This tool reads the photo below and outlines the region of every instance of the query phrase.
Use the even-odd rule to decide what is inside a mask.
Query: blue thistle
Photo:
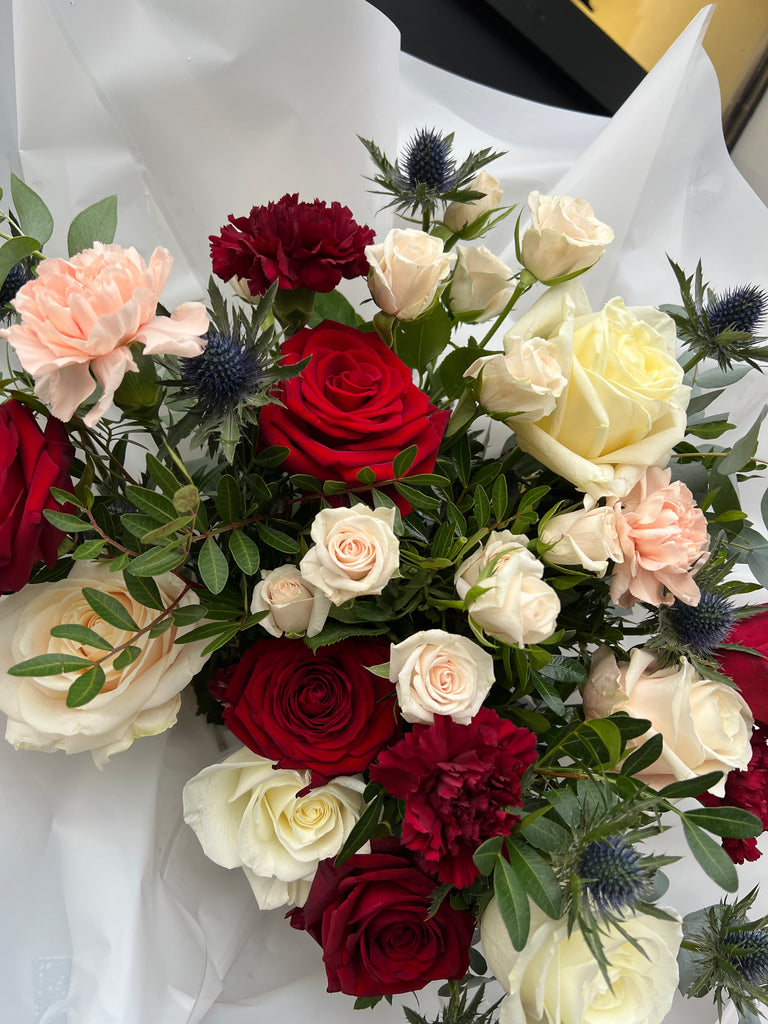
[[[235,409],[240,402],[248,398],[259,386],[262,381],[265,369],[262,360],[254,350],[243,345],[242,340],[227,334],[214,333],[209,335],[206,348],[201,355],[183,361],[181,372],[181,384],[196,395],[202,416],[218,418]]]
[[[702,590],[698,606],[690,606],[676,599],[670,611],[670,618],[678,640],[697,656],[707,656],[723,643],[734,624],[736,618],[732,604],[715,591]]]
[[[734,967],[749,984],[756,986],[760,986],[768,982],[768,931],[761,929],[742,929],[737,931],[727,932],[723,943],[730,948],[729,958]]]
[[[0,306],[4,305],[11,302],[20,288],[29,280],[29,274],[23,262],[19,262],[13,267],[12,267],[0,288]]]
[[[716,335],[729,329],[754,335],[764,323],[768,312],[768,295],[756,285],[745,285],[727,291],[716,297],[707,306],[705,311],[712,334]]]
[[[603,914],[610,913],[622,915],[632,910],[636,903],[649,897],[651,889],[648,869],[643,865],[641,855],[618,834],[589,842],[581,853],[578,865],[578,874],[582,880],[584,893],[599,912]]]
[[[399,176],[402,186],[414,190],[420,185],[424,185],[430,190],[440,193],[450,192],[457,184],[455,161],[451,158],[452,136],[446,138],[435,129],[424,128],[418,130],[408,142],[402,157],[398,164]]]

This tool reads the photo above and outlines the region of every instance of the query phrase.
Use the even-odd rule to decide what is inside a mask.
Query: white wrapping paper
[[[487,89],[398,54],[399,34],[386,18],[361,0],[229,0],[225,5],[195,0],[15,0],[0,6],[0,152],[5,163],[45,196],[59,225],[48,252],[63,252],[65,227],[75,212],[111,191],[119,193],[119,240],[148,254],[159,243],[173,251],[177,263],[167,297],[170,304],[203,294],[208,274],[207,236],[235,214],[291,191],[346,203],[360,221],[373,222],[379,198],[366,193],[367,158],[354,134],[372,137],[390,154],[417,127],[428,123],[456,133],[457,152],[489,145],[509,152],[495,167],[509,202],[524,202],[530,188],[584,195],[616,232],[616,241],[585,283],[595,306],[616,293],[635,305],[676,300],[676,287],[665,252],[691,271],[700,256],[707,276],[721,288],[749,281],[768,287],[768,213],[737,173],[722,144],[716,76],[700,45],[707,15],[704,11],[611,121],[549,108]],[[259,913],[243,875],[209,863],[181,819],[181,788],[188,777],[221,756],[217,733],[195,717],[189,703],[178,726],[167,735],[139,741],[98,773],[89,756],[16,752],[1,743],[3,838],[0,842],[0,875],[5,882],[0,942],[1,1020],[22,1024],[240,1024],[359,1021],[347,996],[326,996],[319,947],[307,936],[289,929],[280,912]],[[684,912],[720,896],[688,862],[670,869],[674,886],[667,899]],[[751,374],[728,397],[745,426],[763,400],[763,377]],[[672,1022],[715,1020],[708,1000],[675,1007]],[[512,217],[490,242],[501,255],[511,242]],[[765,871],[761,861],[740,870],[745,892]],[[372,1014],[382,1024],[403,1018],[383,1003]]]

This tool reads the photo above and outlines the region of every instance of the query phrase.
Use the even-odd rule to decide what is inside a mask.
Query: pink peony
[[[137,370],[129,345],[138,341],[148,355],[167,354],[193,358],[203,352],[208,321],[203,303],[187,302],[177,307],[169,317],[155,315],[156,306],[174,261],[166,249],[156,247],[147,266],[135,249],[95,242],[94,247],[83,251],[69,260],[50,258],[39,264],[38,277],[22,287],[12,302],[22,321],[0,332],[15,350],[24,369],[36,379],[35,393],[47,403],[56,417],[66,422],[101,383],[103,393],[84,421],[91,427],[105,414],[125,373]]]
[[[698,605],[701,593],[693,578],[693,570],[705,560],[709,545],[706,520],[686,485],[678,481],[670,483],[671,471],[651,466],[624,499],[614,499],[613,505],[617,533],[624,560],[615,565],[611,578],[611,599],[618,606],[628,608],[641,601],[654,605],[671,604],[676,597],[690,605]]]

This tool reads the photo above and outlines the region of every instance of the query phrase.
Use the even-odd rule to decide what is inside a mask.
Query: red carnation
[[[251,295],[264,294],[272,283],[277,280],[281,289],[290,290],[305,288],[317,292],[331,292],[343,278],[350,279],[367,275],[369,268],[364,249],[374,241],[375,233],[370,227],[357,225],[348,207],[334,201],[330,206],[318,199],[312,203],[298,202],[298,194],[286,194],[276,203],[254,207],[247,217],[229,216],[219,235],[210,236],[213,272],[226,282],[235,277],[247,281]]]
[[[436,716],[433,725],[415,725],[411,733],[379,755],[378,763],[370,768],[370,778],[383,785],[392,795],[405,800],[405,815],[402,827],[402,844],[416,851],[420,865],[441,882],[465,888],[480,874],[472,859],[477,847],[488,838],[509,834],[520,817],[508,810],[522,805],[521,778],[536,759],[536,738],[534,734],[501,718],[491,709],[481,708],[469,725],[460,725],[448,717]]]
[[[67,491],[73,490],[69,472],[75,454],[64,426],[58,419],[50,416],[43,432],[30,408],[11,398],[0,406],[0,593],[18,592],[28,583],[34,566],[43,560],[50,569],[56,564],[58,548],[66,535],[46,520],[44,510],[61,510],[62,506],[50,495],[52,486]]]
[[[307,931],[322,947],[329,992],[341,991],[352,996],[378,996],[416,991],[433,980],[461,979],[467,971],[475,921],[472,912],[454,909],[444,900],[433,917],[427,919],[435,882],[414,865],[412,855],[392,839],[373,841],[371,854],[356,854],[337,868],[329,858],[320,863],[306,904],[288,913],[292,927]]]
[[[725,784],[725,797],[719,798],[707,793],[699,797],[700,801],[708,806],[730,806],[742,808],[757,816],[762,822],[764,832],[768,827],[768,727],[760,726],[754,730],[751,740],[752,748],[752,757],[745,771],[731,771],[728,775]],[[725,838],[722,843],[723,848],[737,865],[746,861],[754,861],[762,857],[755,837],[742,838]]]
[[[739,620],[725,639],[727,643],[756,650],[760,653],[756,655],[743,650],[718,650],[716,654],[723,672],[734,680],[747,703],[757,723],[768,725],[768,607],[756,614]]]
[[[381,748],[400,734],[392,684],[368,671],[367,667],[388,661],[390,644],[378,638],[350,639],[313,651],[297,640],[279,638],[261,640],[246,651],[233,674],[223,698],[230,705],[224,712],[224,723],[251,750],[274,761],[279,767],[311,769],[313,785],[321,784],[336,775],[351,774],[365,770]]]

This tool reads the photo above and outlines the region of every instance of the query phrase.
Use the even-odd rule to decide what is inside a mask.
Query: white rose
[[[734,688],[724,683],[701,678],[687,660],[658,670],[652,652],[637,647],[631,651],[629,663],[619,664],[607,648],[595,655],[583,695],[585,718],[605,717],[616,710],[651,722],[651,730],[632,744],[638,745],[657,732],[663,736],[664,745],[661,757],[637,776],[657,790],[674,781],[690,779],[716,770],[725,775],[710,791],[717,796],[724,796],[726,774],[733,769],[745,770],[750,762],[753,718],[746,701]]]
[[[252,614],[270,611],[260,624],[272,635],[278,637],[284,633],[305,634],[311,638],[320,632],[325,622],[330,606],[328,598],[304,578],[298,568],[292,565],[285,565],[271,571],[262,573],[262,579],[254,588],[250,609]]]
[[[682,439],[686,428],[686,412],[690,389],[682,383],[684,371],[675,358],[676,336],[673,320],[655,308],[626,308],[621,298],[612,299],[599,313],[592,313],[582,287],[576,282],[549,289],[514,326],[514,333],[522,337],[542,337],[572,346],[568,385],[556,401],[554,412],[534,423],[522,422],[513,424],[520,447],[593,498],[625,496],[651,465],[666,465],[672,448]]]
[[[481,357],[466,370],[464,376],[479,378],[478,401],[485,410],[493,414],[510,414],[509,426],[514,429],[517,422],[537,421],[552,412],[567,383],[567,362],[564,367],[557,344],[540,338],[513,338],[509,332],[505,337],[506,354]]]
[[[540,538],[544,543],[553,545],[543,556],[546,561],[555,565],[577,565],[602,577],[607,570],[609,561],[622,562],[624,556],[619,538],[613,508],[594,507],[588,510],[581,509],[553,516],[541,531]]]
[[[337,856],[364,808],[362,777],[337,777],[327,784],[304,792],[310,784],[310,771],[275,769],[270,761],[242,747],[219,764],[204,769],[185,785],[183,795],[184,819],[194,830],[207,857],[225,868],[243,868],[261,909],[272,909],[290,903],[301,905],[305,902],[320,859]]]
[[[609,965],[607,982],[577,925],[568,936],[567,918],[551,920],[532,902],[529,940],[521,952],[514,949],[494,898],[481,918],[481,938],[484,955],[492,972],[509,994],[503,1001],[500,1013],[500,1024],[599,1024],[609,1021],[624,1024],[661,1024],[671,1007],[679,976],[676,956],[682,940],[682,922],[675,911],[665,908],[676,920],[665,920],[638,913],[622,921],[622,928],[640,945],[639,949],[617,930],[606,926],[600,937]]]
[[[414,319],[426,311],[434,300],[441,282],[447,278],[457,257],[454,253],[445,253],[442,240],[419,230],[398,228],[390,230],[383,243],[365,247],[365,253],[371,268],[368,285],[374,300],[381,310],[404,321]]]
[[[322,509],[312,522],[311,535],[314,545],[300,562],[300,571],[305,580],[319,589],[336,606],[358,596],[380,594],[399,567],[399,542],[394,532],[395,510],[391,508],[370,509],[360,504],[350,508]]]
[[[513,272],[503,261],[483,246],[475,247],[457,246],[458,262],[451,282],[449,303],[453,314],[458,315],[480,312],[473,318],[473,322],[484,322],[500,315],[513,293],[510,282]]]
[[[396,684],[397,696],[403,717],[409,722],[431,724],[436,714],[450,717],[459,724],[468,724],[480,708],[494,681],[494,665],[492,656],[468,638],[436,629],[418,632],[406,640],[391,647],[389,679]]]
[[[477,629],[511,645],[521,646],[538,643],[547,638],[554,632],[561,605],[557,594],[542,578],[544,567],[527,548],[527,538],[506,531],[494,532],[489,535],[485,545],[462,563],[457,570],[454,582],[460,598],[464,600],[472,588],[478,585],[483,586],[483,593],[472,600],[468,607],[470,623]]]
[[[176,626],[152,639],[145,634],[134,643],[142,652],[128,667],[117,671],[111,661],[104,666],[106,681],[100,693],[87,704],[73,709],[66,706],[67,691],[79,673],[26,677],[9,676],[7,669],[17,663],[46,653],[64,653],[94,659],[106,653],[71,640],[50,637],[51,627],[73,623],[92,628],[115,647],[128,642],[132,634],[108,625],[95,614],[80,591],[87,586],[119,600],[141,628],[149,624],[159,613],[142,606],[130,596],[121,573],[111,573],[106,563],[78,562],[67,579],[42,586],[29,586],[3,600],[0,607],[6,641],[0,649],[0,708],[8,717],[5,738],[16,748],[73,753],[89,750],[97,766],[103,767],[111,755],[128,748],[136,738],[160,733],[174,725],[180,704],[180,692],[205,663],[200,654],[208,641],[175,646]],[[184,587],[172,573],[154,578],[165,604],[170,605]],[[182,606],[197,602],[190,592],[180,602]]]
[[[567,196],[546,196],[532,190],[528,200],[532,224],[522,237],[522,264],[540,280],[547,283],[564,276],[588,269],[602,257],[605,246],[613,240],[614,234],[611,228],[597,219],[589,203],[584,200]]]
[[[468,185],[469,190],[485,193],[483,198],[466,203],[452,202],[447,206],[443,219],[447,227],[453,232],[458,232],[483,214],[497,209],[501,202],[503,193],[500,187],[500,182],[487,172],[481,171]]]

